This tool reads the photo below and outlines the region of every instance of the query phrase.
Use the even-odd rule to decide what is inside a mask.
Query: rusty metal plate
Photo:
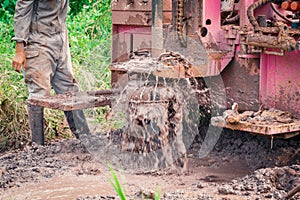
[[[260,105],[259,104],[259,98],[260,70],[259,65],[260,67],[259,59],[238,59],[234,58],[232,62],[223,70],[221,74],[224,86],[226,89],[226,93],[228,108],[235,102],[237,102],[239,106],[239,111],[254,110],[258,110]]]
[[[115,62],[121,62],[128,61],[131,50],[142,50],[151,49],[151,27],[142,27],[138,28],[134,27],[129,27],[119,26],[118,29],[119,33],[115,36],[113,38],[113,48],[112,61]]]
[[[113,12],[112,13],[112,21],[114,25],[118,24],[119,25],[127,25],[146,26],[151,26],[152,24],[152,15],[151,11],[133,11],[129,12],[121,11],[115,11]],[[171,23],[172,19],[172,12],[163,12],[163,23]]]
[[[132,5],[127,3],[130,1],[126,0],[118,0],[120,1],[116,1],[112,2],[111,7],[112,7],[112,11],[151,11],[152,9],[152,0],[144,1],[146,3],[144,3],[140,1],[133,1]],[[163,10],[166,11],[172,11],[172,1],[170,0],[164,0],[163,3]]]
[[[300,60],[299,51],[292,52],[285,52],[285,56],[278,56],[270,55],[263,53],[261,57],[260,77],[261,81],[260,90],[261,102],[265,107],[269,108],[274,107],[282,110],[286,110],[296,115],[300,116],[300,66],[299,64]]]
[[[226,128],[233,130],[245,131],[248,132],[261,135],[271,136],[282,135],[286,134],[297,133],[296,135],[300,133],[300,120],[293,120],[292,122],[288,123],[281,123],[275,122],[271,123],[267,123],[264,121],[256,121],[255,123],[250,121],[239,121],[235,123],[228,123],[223,116],[218,116],[220,117],[213,117],[211,120],[212,125],[215,126]]]
[[[152,1],[150,0],[146,3],[142,3],[135,1],[130,1],[134,3],[129,4],[129,1],[127,0],[121,0],[117,1],[113,1],[111,5],[112,11],[151,11],[152,9]]]
[[[147,26],[151,26],[151,18],[152,14],[151,11],[143,12],[138,12],[134,11],[128,12],[118,11],[114,11],[112,14],[112,20],[113,24],[126,25],[132,25]]]
[[[99,91],[85,92],[81,92],[70,94],[63,94],[55,95],[50,97],[34,98],[28,99],[28,103],[32,105],[39,106],[47,108],[56,109],[64,111],[79,110],[89,108],[111,105],[111,101],[113,97],[113,92],[109,90],[105,91]]]

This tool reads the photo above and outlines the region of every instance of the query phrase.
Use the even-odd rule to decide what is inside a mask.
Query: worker
[[[14,36],[12,40],[16,41],[16,53],[13,59],[12,64],[16,72],[23,71],[24,79],[29,91],[29,98],[38,98],[50,96],[50,91],[52,86],[57,95],[70,92],[75,92],[79,91],[78,84],[73,76],[66,24],[66,18],[68,6],[68,0],[49,0],[45,1],[35,0],[17,0],[16,5],[14,19]],[[32,142],[42,145],[44,145],[44,128],[43,107],[28,104],[27,107],[31,132]],[[83,134],[89,134],[90,132],[84,114],[82,110],[76,110],[74,111],[66,111],[65,113],[70,129],[77,139]]]

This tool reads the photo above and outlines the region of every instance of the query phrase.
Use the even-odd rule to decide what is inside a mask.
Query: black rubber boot
[[[90,135],[90,132],[86,119],[82,110],[75,110],[73,111],[64,111],[64,112],[70,128],[72,132],[78,140],[81,136],[86,135]]]
[[[31,137],[32,137],[31,141],[39,145],[44,145],[44,108],[39,106],[35,106],[28,104],[27,107],[28,112],[29,122],[31,133]]]

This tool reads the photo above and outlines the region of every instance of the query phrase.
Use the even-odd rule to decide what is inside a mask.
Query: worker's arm
[[[21,68],[25,69],[26,59],[25,54],[24,47],[27,43],[30,29],[31,21],[33,16],[34,8],[34,4],[35,0],[17,0],[14,18],[14,32],[15,36],[11,39],[17,42],[16,49],[16,54],[13,60],[12,64],[15,70],[19,72]]]

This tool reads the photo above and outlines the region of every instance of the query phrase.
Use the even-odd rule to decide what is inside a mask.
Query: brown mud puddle
[[[178,170],[166,169],[154,171],[140,172],[119,171],[122,167],[114,166],[129,199],[144,199],[138,193],[147,193],[148,190],[161,191],[161,200],[181,200],[250,199],[269,199],[274,200],[281,199],[296,186],[300,184],[300,161],[299,157],[300,145],[299,137],[287,140],[274,140],[273,150],[270,146],[270,139],[239,132],[223,131],[219,140],[207,157],[199,159],[200,142],[195,142],[188,154],[189,162],[187,171],[182,173]],[[64,140],[51,143],[44,147],[38,146],[28,146],[21,151],[8,152],[0,156],[0,200],[49,199],[70,199],[87,200],[118,199],[117,195],[107,179],[111,176],[106,163],[96,162],[92,155],[86,151],[79,140]],[[102,161],[115,155],[113,151],[101,154]],[[300,199],[300,194],[296,194],[291,200]]]
[[[126,172],[117,172],[120,180],[125,188],[126,194],[134,199],[143,199],[134,195],[145,190],[160,190],[161,194],[168,193],[171,197],[173,193],[181,193],[181,198],[188,199],[197,199],[199,195],[203,195],[210,196],[215,199],[220,199],[229,195],[219,195],[216,186],[236,178],[242,177],[250,173],[247,162],[243,160],[225,161],[219,158],[199,159],[194,156],[189,159],[189,168],[187,172],[182,173],[169,170],[165,170],[137,175]],[[90,196],[100,195],[107,198],[110,196],[117,196],[108,180],[111,176],[106,166],[96,163],[90,163],[76,167],[68,171],[61,175],[55,175],[50,178],[43,178],[35,182],[31,182],[23,184],[19,187],[10,188],[4,191],[0,192],[0,199],[23,199],[73,199]],[[96,171],[99,173],[91,174],[85,173],[88,171]],[[238,199],[240,198],[232,196],[231,199]],[[176,199],[174,196],[169,199]]]

